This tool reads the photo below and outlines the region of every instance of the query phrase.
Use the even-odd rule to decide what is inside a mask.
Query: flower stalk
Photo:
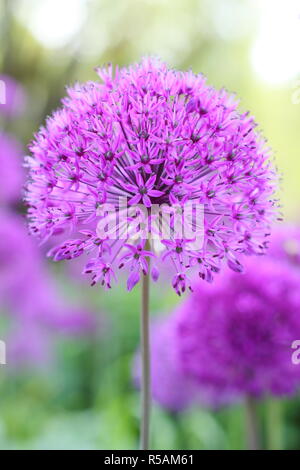
[[[143,275],[142,282],[141,309],[141,343],[142,365],[141,401],[141,424],[140,447],[141,450],[147,450],[149,449],[151,401],[151,382],[150,359],[150,346],[149,323],[149,269],[147,274]]]

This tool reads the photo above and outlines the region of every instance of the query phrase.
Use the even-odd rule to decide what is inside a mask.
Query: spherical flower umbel
[[[299,290],[300,274],[294,267],[283,261],[273,260],[267,256],[260,260],[259,267],[253,258],[247,260],[247,272],[241,275],[228,270],[220,275],[213,284],[198,283],[188,301],[183,304],[169,322],[176,331],[177,368],[180,374],[184,374],[198,383],[199,389],[209,397],[211,402],[222,401],[231,396],[251,396],[257,398],[267,395],[282,395],[295,393],[300,386],[300,368],[292,362],[292,343],[300,337],[300,295]]]
[[[239,253],[258,254],[264,253],[270,223],[277,211],[274,199],[275,173],[269,161],[269,150],[255,129],[256,125],[252,117],[238,112],[236,99],[224,90],[218,91],[207,85],[202,75],[172,70],[158,60],[145,58],[141,64],[113,71],[111,66],[97,70],[102,81],[76,85],[68,89],[68,96],[62,100],[62,107],[47,119],[46,126],[41,128],[30,147],[32,155],[28,159],[30,178],[27,189],[31,232],[43,240],[63,230],[66,234],[66,241],[49,253],[55,260],[70,259],[89,252],[91,258],[85,271],[92,274],[93,280],[109,287],[120,269],[128,269],[128,290],[139,282],[141,274],[148,274],[150,256],[154,281],[159,276],[159,261],[168,262],[173,270],[172,285],[179,295],[190,285],[189,270],[196,269],[202,279],[210,281],[224,260],[235,271],[242,271]],[[177,232],[173,208],[181,208],[190,203],[203,208],[203,218],[200,222],[191,217],[194,238]],[[101,211],[105,203],[121,213],[138,205],[144,210],[127,211],[119,226],[119,236],[109,233],[98,235],[98,222],[108,214]],[[160,234],[158,216],[169,214],[170,236],[153,237],[153,233]],[[195,240],[202,229],[201,245],[195,245]],[[162,208],[158,215],[152,212],[154,205]],[[134,223],[142,213],[142,222],[136,227]],[[120,198],[127,201],[120,211]],[[141,225],[146,226],[146,230],[141,231]]]

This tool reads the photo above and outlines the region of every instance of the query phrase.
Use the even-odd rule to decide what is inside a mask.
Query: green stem
[[[257,403],[252,397],[248,396],[245,400],[245,422],[247,445],[248,450],[259,450],[260,448],[259,427],[259,423],[257,411]]]
[[[142,364],[142,385],[141,389],[142,397],[142,408],[141,425],[140,448],[142,450],[149,450],[149,438],[150,420],[151,398],[150,362],[150,352],[149,329],[149,274],[143,276],[142,283],[141,325],[141,342]]]
[[[282,437],[282,407],[280,401],[269,398],[266,404],[266,414],[267,436],[267,445],[269,450],[280,450],[283,448]]]

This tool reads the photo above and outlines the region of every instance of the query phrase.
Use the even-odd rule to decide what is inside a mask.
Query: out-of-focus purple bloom
[[[261,257],[259,263],[252,258],[247,261],[245,274],[240,275],[228,270],[221,275],[213,285],[199,282],[194,292],[170,321],[176,330],[176,342],[178,365],[181,372],[198,382],[199,388],[210,397],[212,403],[232,394],[260,397],[267,394],[280,395],[295,393],[300,384],[300,368],[292,363],[292,342],[300,337],[300,275],[294,268],[284,261],[273,260],[268,257]]]
[[[13,313],[18,326],[14,340],[14,329],[10,340],[13,358],[19,350],[28,348],[28,355],[40,349],[47,331],[55,331],[73,335],[91,333],[95,325],[95,321],[90,312],[78,307],[72,307],[67,301],[63,299],[54,283],[43,262],[39,251],[33,240],[27,233],[24,221],[18,216],[9,212],[0,211],[0,296],[2,309],[9,314]],[[29,342],[32,334],[32,345],[26,345],[26,334]],[[40,338],[37,336],[40,331]]]
[[[240,253],[259,254],[264,252],[270,223],[277,211],[274,201],[275,171],[268,160],[270,152],[256,128],[254,120],[248,113],[240,114],[237,109],[238,101],[224,90],[218,91],[206,84],[203,76],[168,69],[165,64],[153,59],[144,59],[141,64],[113,71],[111,66],[97,70],[102,82],[91,82],[70,88],[61,108],[52,115],[36,136],[30,147],[32,155],[27,158],[29,177],[26,200],[29,205],[30,230],[44,241],[54,234],[65,232],[65,241],[49,253],[55,260],[70,259],[86,253],[91,257],[85,271],[93,276],[92,284],[99,282],[110,289],[112,281],[117,279],[116,271],[123,268],[124,251],[128,252],[128,245],[132,244],[131,257],[126,264],[129,290],[138,282],[148,260],[140,258],[138,263],[135,245],[139,245],[149,238],[151,243],[149,250],[153,253],[154,279],[158,278],[158,261],[167,261],[173,270],[172,285],[179,295],[191,286],[188,271],[196,268],[200,277],[210,282],[224,260],[234,271],[241,271]],[[204,221],[190,221],[195,235],[191,238],[179,233],[172,212],[174,208],[183,208],[190,203],[204,208]],[[118,227],[121,233],[107,233],[100,236],[98,232],[99,212],[105,202],[118,212],[120,199],[127,201],[120,211],[122,222]],[[170,213],[169,237],[162,235],[159,249],[149,236],[149,229],[160,231],[158,217],[149,210],[156,205],[163,207],[164,213]],[[147,228],[138,234],[133,222],[140,221],[141,211],[123,215],[128,206],[133,209],[139,203],[144,210],[141,224]],[[194,238],[203,228],[203,242],[195,247]]]
[[[269,253],[273,258],[277,258],[283,261],[286,261],[292,265],[300,267],[300,226],[296,224],[289,224],[287,225],[278,225],[274,230],[271,238],[271,242],[269,248]]]
[[[24,112],[26,101],[26,95],[24,89],[21,84],[12,77],[7,75],[0,74],[0,113],[6,117],[11,118],[15,118],[19,116]]]
[[[22,195],[21,190],[24,183],[24,173],[22,165],[23,164],[22,157],[23,154],[21,144],[16,139],[5,133],[0,132],[0,160],[1,174],[0,197],[0,203],[1,205],[13,203],[21,199]]]
[[[196,393],[197,388],[193,382],[178,368],[177,348],[177,343],[174,336],[174,329],[171,323],[165,320],[162,320],[154,325],[151,331],[151,380],[152,393],[154,400],[167,409],[177,412],[187,407],[192,403]],[[140,356],[138,355],[134,364],[134,377],[136,385],[139,386],[141,378],[141,371]]]

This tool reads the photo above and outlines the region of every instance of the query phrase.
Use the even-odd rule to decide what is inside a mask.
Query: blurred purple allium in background
[[[0,131],[0,158],[1,174],[0,197],[0,204],[3,205],[14,203],[21,199],[21,192],[25,177],[23,167],[23,153],[21,144],[13,137],[6,133]]]
[[[259,265],[252,259],[247,261],[247,272],[240,276],[228,270],[212,285],[200,283],[174,319],[176,323],[179,370],[194,378],[205,391],[206,385],[212,394],[212,400],[224,394],[234,393],[259,397],[266,395],[281,395],[295,393],[300,384],[300,369],[291,362],[291,346],[292,342],[300,337],[300,310],[299,273],[285,263],[272,260],[266,257],[260,259]]]
[[[268,395],[281,396],[296,393],[300,385],[300,367],[292,363],[292,342],[300,337],[300,272],[282,250],[282,246],[292,238],[298,240],[299,226],[283,226],[275,228],[269,254],[258,259],[248,258],[245,262],[245,273],[240,275],[228,269],[221,273],[212,285],[198,281],[192,294],[177,308],[173,314],[163,320],[162,327],[153,329],[152,344],[152,366],[153,396],[161,405],[171,409],[177,409],[176,399],[178,391],[193,391],[186,403],[178,401],[184,407],[192,402],[207,406],[216,407],[250,396],[260,398]]]
[[[0,115],[4,115],[5,118],[15,118],[19,116],[24,112],[26,104],[26,95],[24,89],[20,83],[12,77],[4,74],[0,74]]]
[[[118,269],[127,266],[128,277],[127,288],[131,290],[148,271],[148,256],[152,259],[152,278],[156,281],[159,275],[158,261],[169,262],[173,272],[172,285],[179,295],[190,285],[189,274],[190,268],[196,269],[200,277],[210,282],[224,260],[233,271],[241,272],[240,253],[259,254],[264,252],[270,224],[277,212],[274,196],[276,173],[268,160],[270,152],[260,134],[255,130],[256,124],[248,113],[240,114],[237,109],[238,101],[224,90],[218,91],[206,84],[203,76],[168,69],[166,65],[155,59],[144,59],[141,64],[113,71],[111,66],[97,70],[102,82],[90,82],[69,88],[61,108],[52,114],[36,136],[30,147],[32,155],[28,157],[29,179],[26,199],[29,206],[30,231],[45,241],[58,232],[65,231],[65,241],[49,253],[55,260],[70,259],[87,252],[91,257],[84,272],[92,274],[92,285],[99,281],[109,289]],[[107,202],[117,211],[120,196],[127,199],[129,208],[141,203],[146,230],[159,230],[157,216],[150,214],[151,206],[162,205],[166,214],[170,214],[171,237],[152,243],[150,234],[139,234],[133,223],[124,237],[98,236],[99,209]],[[204,220],[191,222],[194,232],[204,230],[202,246],[196,249],[193,240],[177,234],[172,210],[176,207],[184,207],[188,202],[204,208]],[[125,216],[125,222],[133,222],[142,215],[140,210]],[[146,249],[145,241],[150,238],[150,247]]]
[[[23,363],[35,356],[35,351],[42,351],[44,346],[44,352],[35,357],[35,362],[42,361],[41,357],[47,356],[47,344],[50,331],[73,335],[91,333],[95,325],[95,320],[89,311],[79,306],[73,307],[68,301],[63,299],[45,266],[38,248],[27,232],[25,224],[21,217],[8,211],[1,210],[0,215],[0,297],[2,313],[7,313],[10,318],[13,313],[12,324],[16,323],[9,336],[9,355],[11,350],[11,358],[16,360],[18,350],[23,352],[18,359]]]

